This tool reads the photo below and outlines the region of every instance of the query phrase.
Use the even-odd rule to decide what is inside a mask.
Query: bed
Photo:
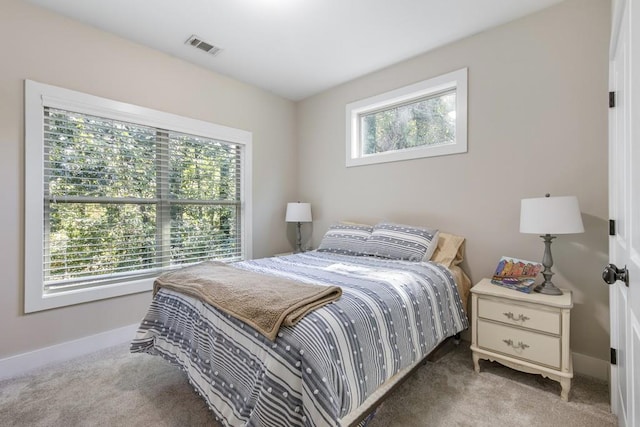
[[[183,369],[197,393],[206,401],[216,420],[223,426],[354,426],[376,405],[384,391],[401,379],[447,338],[457,334],[469,326],[465,311],[469,280],[459,267],[464,239],[436,235],[429,261],[384,258],[368,252],[353,251],[353,240],[346,246],[330,242],[330,229],[317,251],[233,263],[233,267],[258,274],[271,275],[322,286],[339,286],[343,292],[340,298],[308,313],[293,326],[281,326],[273,340],[228,313],[189,295],[164,288],[157,291],[131,345],[131,351],[158,355]],[[324,245],[340,247],[340,250],[321,250]]]

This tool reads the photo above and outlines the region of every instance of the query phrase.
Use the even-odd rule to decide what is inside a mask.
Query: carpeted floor
[[[0,426],[207,426],[218,427],[203,401],[192,389],[181,370],[159,358],[143,354],[129,354],[126,346],[118,346],[103,352],[45,368],[21,377],[0,381]],[[616,419],[610,412],[607,383],[580,376],[574,378],[569,403],[559,399],[560,385],[536,375],[520,373],[487,361],[481,361],[481,374],[474,373],[468,343],[463,342],[439,360],[423,365],[383,403],[368,427],[399,426],[546,426],[616,426]]]

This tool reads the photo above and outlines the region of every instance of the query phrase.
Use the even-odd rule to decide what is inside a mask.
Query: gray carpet
[[[159,358],[143,354],[129,354],[126,346],[118,346],[103,352],[45,368],[21,377],[0,381],[0,426],[207,426],[218,427],[203,401],[193,391],[181,370]],[[368,427],[403,426],[616,426],[616,419],[610,412],[607,383],[580,376],[574,379],[569,402],[560,401],[560,384],[539,376],[515,372],[496,363],[481,361],[481,374],[474,373],[468,343],[463,343],[436,361],[422,366],[383,403]]]

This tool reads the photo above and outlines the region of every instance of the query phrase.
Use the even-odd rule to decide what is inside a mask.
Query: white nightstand
[[[273,255],[273,257],[278,257],[291,255],[294,253],[292,252],[284,252],[282,253],[278,253]]]
[[[560,382],[562,389],[561,398],[567,402],[573,375],[572,358],[569,344],[570,334],[570,311],[573,305],[571,292],[563,289],[563,295],[554,296],[535,293],[528,294],[492,284],[489,279],[483,279],[471,289],[472,297],[472,349],[475,372],[480,372],[479,359],[485,359],[498,362],[513,369],[541,375]]]

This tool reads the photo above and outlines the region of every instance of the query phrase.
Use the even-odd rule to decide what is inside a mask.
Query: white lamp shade
[[[560,197],[549,197],[521,199],[520,233],[545,234],[563,234],[582,233],[584,230],[578,201],[575,196],[564,196]]]
[[[291,202],[287,204],[286,217],[286,222],[311,222],[312,220],[311,207],[310,203]]]

